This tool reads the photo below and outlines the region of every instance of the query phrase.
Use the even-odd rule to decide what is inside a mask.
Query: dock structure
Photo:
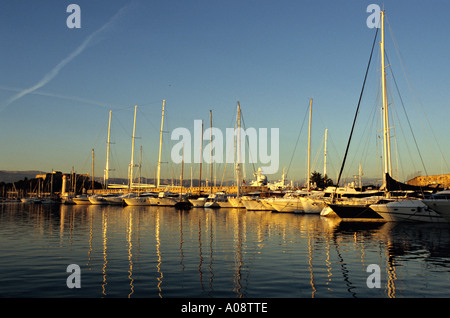
[[[224,186],[202,187],[190,187],[170,186],[160,187],[142,188],[141,189],[135,188],[130,189],[126,188],[121,189],[117,188],[101,189],[95,189],[94,192],[95,194],[118,193],[124,193],[141,191],[142,192],[152,192],[156,193],[165,192],[170,191],[168,192],[178,193],[181,191],[184,193],[191,193],[196,194],[200,193],[205,194],[213,193],[222,192],[230,194],[236,194],[238,190],[238,186]],[[259,192],[264,192],[268,191],[268,186],[249,186],[241,185],[240,188],[241,193]]]

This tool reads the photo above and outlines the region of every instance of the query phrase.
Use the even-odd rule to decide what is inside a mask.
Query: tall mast
[[[210,110],[210,148],[211,146],[210,153],[210,161],[211,159],[210,166],[210,192],[212,195],[212,187],[213,173],[213,169],[212,152],[213,154],[212,147],[212,110]]]
[[[391,165],[390,142],[389,119],[387,97],[386,85],[385,60],[385,53],[384,18],[385,12],[381,10],[381,44],[380,42],[381,55],[382,87],[383,109],[383,121],[384,143],[384,156],[385,176],[387,172],[392,176]]]
[[[92,186],[91,185],[92,189],[92,195],[94,195],[94,149],[92,149],[92,177],[91,184]]]
[[[142,144],[140,147],[140,148],[139,167],[138,165],[139,169],[139,182],[138,180],[139,192],[141,188],[142,179],[141,175],[142,159]]]
[[[325,140],[324,145],[325,143],[324,148],[324,178],[326,177],[327,173],[327,129],[325,129]]]
[[[180,201],[182,197],[183,183],[184,166],[184,144],[183,142],[182,159],[181,175],[180,178]]]
[[[310,100],[309,111],[309,125],[308,144],[308,168],[307,185],[307,189],[309,192],[310,188],[310,166],[311,148],[311,127],[312,109],[312,99],[313,101],[312,97]]]
[[[131,161],[129,167],[129,187],[131,190],[132,186],[133,178],[134,160],[134,156],[135,138],[135,133],[136,121],[136,117],[137,105],[135,106],[134,115],[134,120],[133,129],[132,142]]]
[[[157,176],[157,188],[161,187],[160,186],[160,182],[161,164],[161,154],[162,148],[163,130],[164,117],[165,105],[165,100],[163,100],[162,112],[161,123],[160,136],[159,155],[158,159]]]
[[[241,142],[240,138],[241,126],[241,111],[239,101],[237,103],[238,111],[237,118],[238,122],[237,141],[237,162],[236,166],[237,180],[237,196],[239,199],[241,192],[241,182],[242,178],[241,173]]]
[[[202,178],[201,177],[202,173],[202,169],[203,153],[203,121],[202,119],[202,124],[201,139],[200,156],[199,173],[199,196],[201,193],[201,182]]]
[[[104,179],[105,188],[107,189],[108,188],[109,172],[109,164],[110,146],[110,140],[111,122],[111,115],[112,111],[110,109],[109,114],[108,135],[107,138],[107,153],[105,170]]]

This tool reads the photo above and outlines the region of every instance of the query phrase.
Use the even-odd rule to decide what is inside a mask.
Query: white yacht
[[[279,212],[298,213],[303,212],[303,208],[301,200],[301,197],[306,195],[309,193],[306,191],[297,191],[293,192],[288,192],[284,197],[268,198],[263,201],[267,203],[272,207],[273,211]]]
[[[428,199],[424,199],[423,202],[425,204],[430,208],[432,209],[441,215],[446,221],[450,222],[450,190],[444,190],[446,191],[441,191],[434,194]]]
[[[188,199],[190,203],[191,203],[193,207],[204,207],[207,197],[203,196],[199,196],[197,197],[193,197]]]
[[[125,204],[124,199],[128,198],[132,198],[137,196],[137,194],[132,192],[130,192],[130,193],[114,195],[106,196],[104,197],[108,204],[109,205],[121,205]]]
[[[87,195],[83,194],[84,195],[78,195],[76,196],[72,199],[75,204],[78,205],[90,205],[91,203]]]
[[[370,205],[370,208],[381,216],[384,220],[392,222],[425,222],[442,223],[446,221],[441,215],[431,208],[424,203],[423,200],[403,200],[399,201],[394,201],[386,203],[376,204]]]
[[[151,205],[166,206],[175,206],[175,204],[179,202],[180,195],[175,193],[169,192],[161,192],[156,196],[150,197],[150,201]]]
[[[236,197],[238,196],[228,196],[227,199],[230,205],[234,208],[245,208],[245,207],[242,201],[243,201],[243,197],[242,196]]]
[[[147,193],[134,194],[136,195],[132,196],[131,195],[123,197],[123,201],[124,201],[126,205],[133,206],[147,206],[152,205],[151,202],[152,198],[154,198],[156,194],[152,192],[145,192]]]
[[[103,195],[92,195],[88,197],[88,199],[92,205],[106,205],[107,203],[107,201],[105,200]]]
[[[260,197],[257,197],[245,196],[242,198],[242,202],[245,207],[248,211],[271,211],[272,209],[271,205],[267,204],[264,204],[264,199]]]

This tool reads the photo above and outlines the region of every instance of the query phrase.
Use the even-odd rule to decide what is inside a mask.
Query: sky
[[[182,165],[173,163],[171,151],[178,140],[171,140],[173,131],[183,126],[192,133],[192,162],[194,154],[194,120],[203,120],[205,130],[210,126],[210,109],[213,125],[224,132],[235,125],[237,101],[241,106],[245,127],[263,128],[279,130],[278,170],[268,176],[269,181],[280,180],[283,168],[289,180],[301,181],[307,175],[308,141],[308,106],[312,98],[311,151],[311,171],[324,172],[325,129],[327,129],[327,175],[336,181],[341,166],[359,99],[376,29],[367,26],[368,5],[377,4],[386,11],[386,45],[389,101],[392,114],[391,124],[393,176],[402,181],[414,175],[450,173],[450,130],[449,119],[450,81],[449,2],[445,0],[345,1],[243,0],[99,1],[72,0],[26,1],[19,0],[0,2],[0,39],[3,44],[0,53],[0,170],[31,170],[91,173],[93,148],[95,155],[95,176],[103,176],[106,159],[108,112],[112,110],[110,152],[111,177],[126,177],[131,155],[134,106],[137,105],[134,163],[141,161],[141,175],[154,178],[158,157],[162,104],[165,99],[162,177],[179,179]],[[364,178],[380,178],[382,171],[381,150],[380,57],[378,39],[375,48],[342,178],[351,181],[361,168]],[[68,28],[67,21],[73,11],[67,9],[71,3],[80,7],[80,28]],[[232,164],[215,165],[216,180],[232,177]],[[246,178],[250,180],[255,169],[266,164],[259,159],[255,164],[245,164]],[[191,168],[196,178],[199,164],[185,163],[184,177],[188,179]],[[205,136],[204,147],[210,143]]]

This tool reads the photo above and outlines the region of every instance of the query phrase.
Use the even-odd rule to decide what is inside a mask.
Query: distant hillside
[[[45,173],[46,172],[38,171],[8,171],[0,170],[0,182],[10,183],[22,180],[26,178],[30,179],[35,178],[36,175]]]

